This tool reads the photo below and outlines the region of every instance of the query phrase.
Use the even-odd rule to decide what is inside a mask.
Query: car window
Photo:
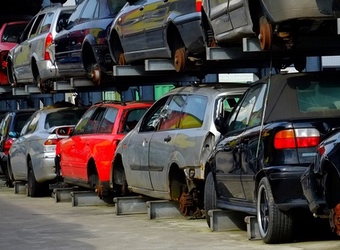
[[[125,133],[128,132],[134,128],[138,122],[140,120],[147,110],[147,108],[142,108],[144,109],[136,109],[125,111],[128,112],[127,117],[127,118],[124,125],[122,129],[123,130],[119,132],[121,133]]]
[[[36,18],[32,18],[28,25],[25,28],[23,32],[20,37],[20,42],[22,42],[28,39],[28,36],[33,25]]]
[[[140,132],[155,131],[158,126],[159,122],[161,118],[161,112],[167,101],[168,101],[169,97],[164,97],[160,99],[148,110],[143,118],[141,125]]]
[[[114,108],[107,108],[107,109],[104,115],[98,131],[98,133],[111,133],[113,128],[113,126],[117,116],[118,110]]]
[[[38,112],[31,116],[31,117],[29,121],[25,124],[22,130],[20,135],[24,135],[26,134],[33,133],[36,129],[38,125],[39,120],[41,116],[42,115]]]
[[[15,118],[15,122],[14,129],[15,132],[19,132],[19,134],[25,124],[32,114],[30,113],[24,113],[22,114],[17,114]]]
[[[98,1],[88,1],[81,15],[81,17],[79,21],[81,24],[81,22],[85,22],[93,19],[94,10],[95,10],[98,3]]]
[[[257,99],[262,88],[262,85],[257,85],[247,91],[244,97],[240,103],[231,115],[228,126],[228,132],[237,130],[245,128],[248,124],[250,119],[250,116],[252,112],[255,105]]]
[[[168,105],[167,104],[161,112],[161,118],[159,122],[158,130],[162,130],[177,129],[179,126],[181,115],[182,110],[184,107],[187,96],[185,95],[173,95]]]
[[[86,127],[88,122],[89,122],[91,117],[97,108],[98,107],[92,107],[94,108],[89,108],[80,119],[75,127],[73,134],[77,135],[85,133],[84,132]]]
[[[29,38],[32,38],[38,34],[40,25],[41,24],[43,19],[45,15],[46,14],[41,14],[43,15],[39,15],[36,19],[36,21],[35,21],[29,36]]]
[[[257,99],[255,103],[254,107],[250,116],[249,122],[247,126],[256,126],[261,124],[262,116],[263,112],[264,100],[266,92],[266,85],[263,85],[261,89]]]
[[[44,128],[47,129],[57,126],[70,125],[75,125],[78,121],[80,117],[76,113],[74,110],[58,110],[58,111],[51,113],[47,114],[45,121]]]
[[[0,131],[1,135],[7,135],[9,131],[8,131],[12,118],[12,116],[8,114],[4,119],[3,118],[1,123],[0,127],[1,125],[1,129]]]
[[[20,24],[17,24],[7,25],[1,38],[1,42],[14,42],[16,43],[18,38],[19,38],[21,34],[26,26],[26,24],[24,23]]]
[[[117,14],[123,7],[126,3],[126,0],[101,0],[100,16],[103,17]]]
[[[43,21],[41,27],[40,34],[49,32],[53,19],[54,15],[54,13],[50,12],[51,13],[47,13],[46,16]]]
[[[74,25],[78,23],[78,18],[79,18],[83,8],[87,2],[88,1],[82,1],[76,8],[74,12],[73,12],[69,18],[68,24],[66,28],[67,29],[71,29]]]
[[[87,134],[96,133],[98,129],[103,116],[106,110],[106,108],[102,107],[98,107],[100,108],[97,108],[93,115],[92,115],[90,119],[86,124],[84,128],[84,133]]]
[[[179,123],[179,127],[180,129],[193,128],[198,128],[202,126],[204,119],[205,112],[208,100],[207,96],[189,95],[187,98],[186,103],[184,107],[183,112],[181,115]]]

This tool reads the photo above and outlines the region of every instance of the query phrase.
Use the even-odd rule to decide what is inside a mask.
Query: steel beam
[[[174,68],[173,60],[169,59],[147,59],[149,60],[145,60],[145,71],[175,71],[175,66]]]
[[[239,230],[245,228],[246,228],[246,224],[244,220],[245,215],[239,212],[223,210],[219,209],[214,209],[216,210],[211,210],[207,211],[209,216],[210,216],[210,225],[211,231],[222,231]]]
[[[113,200],[115,204],[115,214],[117,215],[138,214],[142,214],[147,213],[147,207],[146,202],[150,200],[151,198],[139,196],[130,196],[126,197],[115,197]]]
[[[147,206],[148,216],[149,219],[168,218],[183,218],[183,215],[180,213],[179,208],[178,202],[166,200],[156,200],[154,201],[148,201],[146,202]]]

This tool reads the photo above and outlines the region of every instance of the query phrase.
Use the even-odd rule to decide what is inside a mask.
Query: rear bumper
[[[266,170],[266,174],[270,183],[275,202],[280,210],[288,210],[294,208],[308,208],[308,204],[304,196],[300,181],[301,177],[306,171],[307,167],[295,166],[281,166],[279,167],[272,167]]]
[[[43,60],[45,61],[41,61],[37,62],[37,65],[40,77],[43,81],[51,79],[60,78],[60,75],[59,75],[57,66],[53,64],[50,60]]]
[[[51,152],[47,153],[43,153],[35,156],[35,157],[34,161],[32,156],[32,159],[33,169],[35,176],[36,180],[40,183],[47,182],[45,181],[54,180],[56,177],[55,162],[55,154],[54,152]]]

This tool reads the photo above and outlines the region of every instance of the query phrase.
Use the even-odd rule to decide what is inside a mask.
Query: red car
[[[57,173],[62,176],[63,182],[68,186],[75,186],[75,185],[89,189],[95,190],[100,198],[111,197],[112,193],[109,186],[110,176],[110,171],[116,148],[121,139],[131,130],[146,111],[152,104],[152,102],[144,102],[140,101],[128,102],[121,102],[111,101],[96,104],[89,108],[84,114],[74,129],[66,127],[60,129],[57,133],[65,135],[70,133],[70,137],[62,140],[58,143],[56,150],[56,158],[55,158]]]
[[[9,83],[7,77],[7,61],[6,61],[9,50],[13,48],[17,43],[17,41],[24,29],[28,23],[28,21],[14,21],[16,22],[11,22],[3,23],[0,29],[0,85],[9,85]]]

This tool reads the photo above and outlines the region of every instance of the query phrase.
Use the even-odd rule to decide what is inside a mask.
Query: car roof
[[[299,108],[298,99],[296,93],[296,85],[308,84],[312,82],[317,82],[321,81],[337,85],[339,86],[340,72],[305,72],[303,73],[297,73],[279,74],[269,75],[251,84],[252,86],[264,83],[270,84],[270,90],[268,96],[268,101],[267,108],[264,120],[265,123],[283,120],[312,119],[319,118],[321,119],[330,117],[329,113],[323,112],[301,112]]]
[[[210,83],[208,84],[194,85],[178,87],[174,88],[164,95],[170,95],[180,93],[194,94],[192,93],[207,95],[215,95],[216,93],[229,92],[236,92],[243,93],[249,86],[249,84],[239,83]]]
[[[135,107],[133,106],[140,107],[150,106],[152,105],[154,101],[150,100],[151,101],[146,100],[140,101],[129,101],[125,102],[123,101],[119,101],[105,100],[107,101],[102,101],[94,104],[93,106],[108,106],[118,108],[124,108],[122,109],[128,108]]]

